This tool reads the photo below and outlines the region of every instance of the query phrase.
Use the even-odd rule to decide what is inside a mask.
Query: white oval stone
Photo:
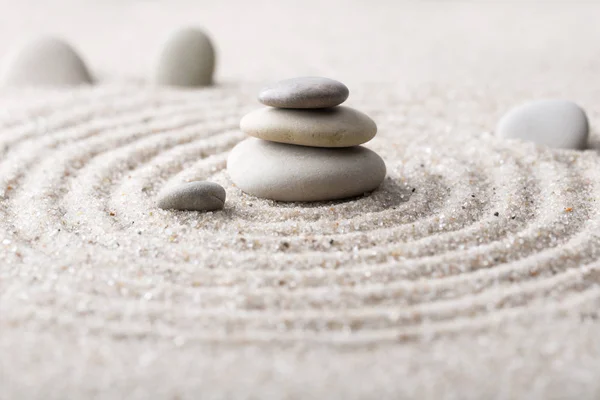
[[[374,152],[362,146],[334,149],[300,146],[271,142],[253,138],[249,138],[236,146],[230,153],[227,163],[228,172],[232,180],[242,191],[258,197],[281,201],[322,201],[346,198],[364,194],[377,188],[385,178],[386,168],[384,161]]]
[[[251,112],[242,118],[239,126],[243,132],[254,137],[270,141],[306,146],[325,147],[346,147],[359,145],[368,142],[376,135],[377,127],[374,121],[365,114],[350,107],[339,106],[325,109],[283,109],[267,107]]]
[[[584,149],[587,145],[589,129],[588,119],[583,109],[573,102],[562,100],[541,100],[524,104],[512,109],[501,118],[496,127],[496,135],[505,138],[516,138],[555,148],[574,149]]]
[[[212,182],[196,181],[165,189],[159,194],[157,202],[158,207],[164,209],[186,210],[193,211],[210,211],[223,209],[226,197],[226,193],[224,188],[218,184]]]
[[[92,79],[86,65],[71,46],[57,38],[49,37],[40,37],[14,49],[7,58],[4,64],[0,79],[2,86],[71,86],[91,83]]]
[[[170,35],[163,44],[159,53],[155,70],[154,81],[160,85],[164,85],[188,87],[207,86],[212,84],[215,65],[215,50],[209,37],[201,30],[190,28],[186,28],[175,32]]]

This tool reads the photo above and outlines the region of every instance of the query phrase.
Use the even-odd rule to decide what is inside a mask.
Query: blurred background
[[[12,44],[33,35],[47,33],[64,37],[78,49],[92,70],[103,79],[146,79],[160,42],[173,29],[187,25],[203,27],[210,33],[218,49],[217,81],[271,81],[295,75],[319,75],[332,76],[351,85],[357,82],[398,82],[417,83],[425,81],[485,81],[514,83],[520,81],[565,79],[584,70],[600,71],[600,28],[598,22],[600,7],[599,2],[549,1],[407,1],[339,0],[267,1],[263,0],[161,1],[110,0],[96,1],[33,1],[0,0],[0,58],[4,57]]]

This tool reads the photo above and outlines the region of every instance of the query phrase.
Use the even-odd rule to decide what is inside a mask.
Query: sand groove
[[[1,115],[0,174],[1,256],[8,266],[0,271],[3,290],[0,320],[15,324],[45,318],[58,325],[116,337],[147,337],[217,342],[308,341],[359,344],[414,338],[422,334],[443,335],[467,329],[484,329],[534,313],[583,312],[600,302],[598,287],[600,255],[599,214],[600,182],[595,178],[600,162],[594,152],[562,152],[494,140],[476,121],[456,127],[453,135],[431,130],[412,135],[419,129],[400,117],[408,100],[389,92],[385,99],[392,107],[375,107],[381,133],[369,146],[382,154],[388,166],[388,178],[377,192],[347,201],[312,204],[285,204],[248,197],[232,185],[225,170],[227,152],[243,138],[236,124],[252,102],[238,94],[246,89],[226,86],[198,92],[121,91],[111,88],[79,92],[74,98],[54,100],[64,108],[37,107]],[[229,198],[224,212],[204,214],[163,211],[154,206],[155,197],[163,187],[197,179],[213,180],[226,186]],[[430,115],[430,126],[440,126],[450,117],[441,111]],[[27,287],[27,303],[18,295]]]

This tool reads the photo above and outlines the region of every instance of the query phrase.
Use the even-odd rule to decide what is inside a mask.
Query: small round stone
[[[266,107],[252,112],[243,117],[240,123],[241,130],[248,135],[270,141],[306,146],[323,147],[347,147],[359,145],[368,142],[376,135],[377,127],[374,121],[363,113],[349,107],[340,106],[335,108],[307,110],[281,109]]]
[[[512,109],[501,118],[496,127],[496,135],[505,138],[516,138],[555,148],[572,149],[585,149],[587,145],[589,129],[588,119],[583,109],[573,102],[562,100],[542,100],[527,103]]]
[[[192,28],[186,28],[172,33],[163,44],[158,56],[155,71],[154,80],[157,84],[174,86],[189,87],[207,86],[212,84],[215,67],[215,51],[210,39],[203,31]]]
[[[349,95],[349,89],[342,83],[332,79],[321,77],[299,77],[281,81],[266,87],[259,93],[259,101],[266,105],[279,108],[324,108],[337,106],[345,101]]]
[[[330,149],[290,145],[249,138],[236,146],[230,153],[227,163],[227,170],[234,184],[244,192],[258,197],[280,201],[294,201],[298,202],[334,200],[357,196],[374,190],[381,184],[386,174],[385,162],[374,152],[362,146],[337,149]]]
[[[225,189],[218,184],[212,182],[198,181],[183,184],[178,186],[166,189],[159,194],[157,202],[158,207],[164,209],[169,209],[195,211],[208,211],[219,210],[223,208],[225,203],[226,195]]]
[[[92,83],[92,79],[85,64],[74,49],[70,45],[59,39],[51,37],[40,37],[15,48],[6,58],[0,78],[1,86],[72,86]]]

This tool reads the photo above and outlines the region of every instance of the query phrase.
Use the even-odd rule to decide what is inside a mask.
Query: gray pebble
[[[299,77],[281,81],[267,87],[262,90],[259,95],[259,101],[265,105],[280,108],[325,108],[337,106],[345,101],[349,95],[349,89],[342,83],[332,79],[321,77]]]
[[[505,138],[516,138],[555,148],[572,149],[585,149],[587,145],[589,129],[588,120],[584,110],[573,102],[564,100],[541,100],[527,103],[512,109],[503,116],[498,123],[495,132],[497,136]]]
[[[187,28],[172,33],[163,44],[158,57],[155,71],[154,80],[158,85],[165,85],[187,87],[207,86],[212,84],[215,67],[215,50],[209,37],[201,30],[191,28]]]
[[[384,161],[374,152],[362,146],[357,146],[337,149],[301,146],[272,142],[254,138],[250,138],[236,145],[228,157],[227,168],[229,175],[236,186],[245,192],[258,197],[281,201],[322,201],[346,198],[364,194],[379,187],[386,175],[386,167]]]
[[[1,86],[72,86],[92,83],[92,79],[85,64],[74,49],[70,45],[59,39],[51,37],[40,37],[14,49],[5,60],[0,77]]]
[[[225,189],[220,185],[212,182],[198,181],[183,184],[172,188],[168,188],[159,194],[157,204],[159,208],[166,209],[197,211],[210,211],[222,209],[224,206],[226,195]]]

